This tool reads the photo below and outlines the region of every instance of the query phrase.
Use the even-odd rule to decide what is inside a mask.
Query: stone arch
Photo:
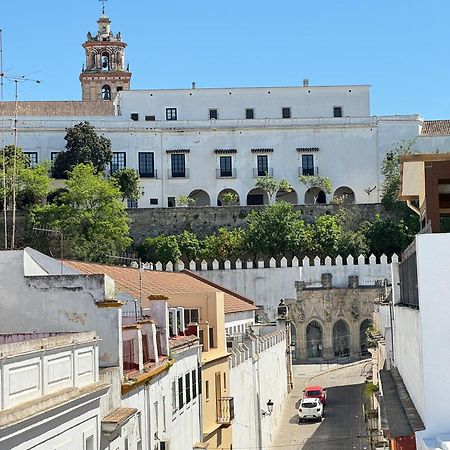
[[[333,197],[334,199],[341,198],[343,199],[343,204],[347,205],[354,204],[355,202],[355,195],[353,190],[347,186],[341,186],[335,190]]]
[[[340,319],[334,324],[333,329],[333,346],[334,356],[338,357],[341,356],[349,356],[350,352],[350,328],[348,324],[345,320]]]
[[[237,200],[238,201],[229,203],[229,206],[236,206],[240,205],[240,198],[238,193],[234,190],[230,188],[226,188],[221,191],[220,192],[217,197],[217,206],[226,206],[226,202],[224,202],[223,197],[224,194],[233,194],[237,196]]]
[[[313,319],[307,324],[305,334],[306,342],[307,358],[317,358],[323,356],[323,327],[321,323],[317,320]]]
[[[371,319],[366,319],[361,322],[359,329],[359,342],[361,355],[363,356],[368,354],[368,337],[367,332],[369,328],[373,325],[373,323]]]
[[[209,194],[205,191],[200,189],[195,189],[197,190],[193,190],[189,195],[189,198],[191,198],[195,200],[195,206],[210,206],[210,198]]]
[[[292,192],[278,191],[276,194],[276,200],[277,202],[282,201],[284,201],[291,204],[296,205],[298,204],[298,198],[297,194],[295,190],[290,191]]]
[[[109,71],[110,69],[110,56],[109,52],[103,52],[101,55],[101,67],[102,71]]]
[[[102,100],[111,100],[111,86],[104,84],[101,90],[101,96]]]
[[[326,195],[324,191],[317,187],[311,187],[306,191],[305,196],[305,204],[325,204],[327,200]]]
[[[269,203],[269,199],[267,193],[260,188],[255,188],[251,190],[250,190],[247,195],[247,205],[266,205]]]
[[[90,68],[95,68],[96,66],[96,52],[94,51],[93,50],[90,54]]]

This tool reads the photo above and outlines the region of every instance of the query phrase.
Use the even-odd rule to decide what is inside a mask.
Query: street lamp
[[[267,415],[271,415],[273,411],[273,409],[274,403],[269,399],[266,405],[267,405],[267,411],[263,410],[261,410],[261,413],[263,417]]]

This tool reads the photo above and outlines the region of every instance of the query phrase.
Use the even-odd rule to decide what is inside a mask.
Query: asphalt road
[[[366,360],[359,363],[347,366],[335,367],[331,370],[325,370],[317,365],[299,366],[294,366],[294,390],[288,396],[278,428],[273,439],[271,450],[369,450],[368,441],[365,437],[366,431],[362,410],[363,396],[363,385],[365,377],[371,369],[370,362]],[[297,409],[305,385],[317,384],[327,388],[327,404],[325,408],[325,415],[322,422],[303,422],[299,425]]]
[[[364,418],[362,413],[363,391],[363,385],[348,385],[350,386],[329,387],[327,390],[327,404],[325,408],[325,415],[323,420],[318,426],[310,438],[308,438],[302,447],[305,450],[352,450],[350,449],[363,450],[369,448],[367,438],[363,437],[366,435]],[[299,427],[303,427],[302,423]]]

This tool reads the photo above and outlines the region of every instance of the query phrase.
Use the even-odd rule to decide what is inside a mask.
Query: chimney
[[[196,89],[196,83],[194,80],[192,83],[192,89]]]
[[[303,79],[303,87],[308,87],[309,85],[309,79]]]

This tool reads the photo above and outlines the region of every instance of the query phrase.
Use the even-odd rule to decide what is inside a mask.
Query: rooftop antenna
[[[102,3],[102,15],[105,15],[105,2],[108,0],[97,0]]]

